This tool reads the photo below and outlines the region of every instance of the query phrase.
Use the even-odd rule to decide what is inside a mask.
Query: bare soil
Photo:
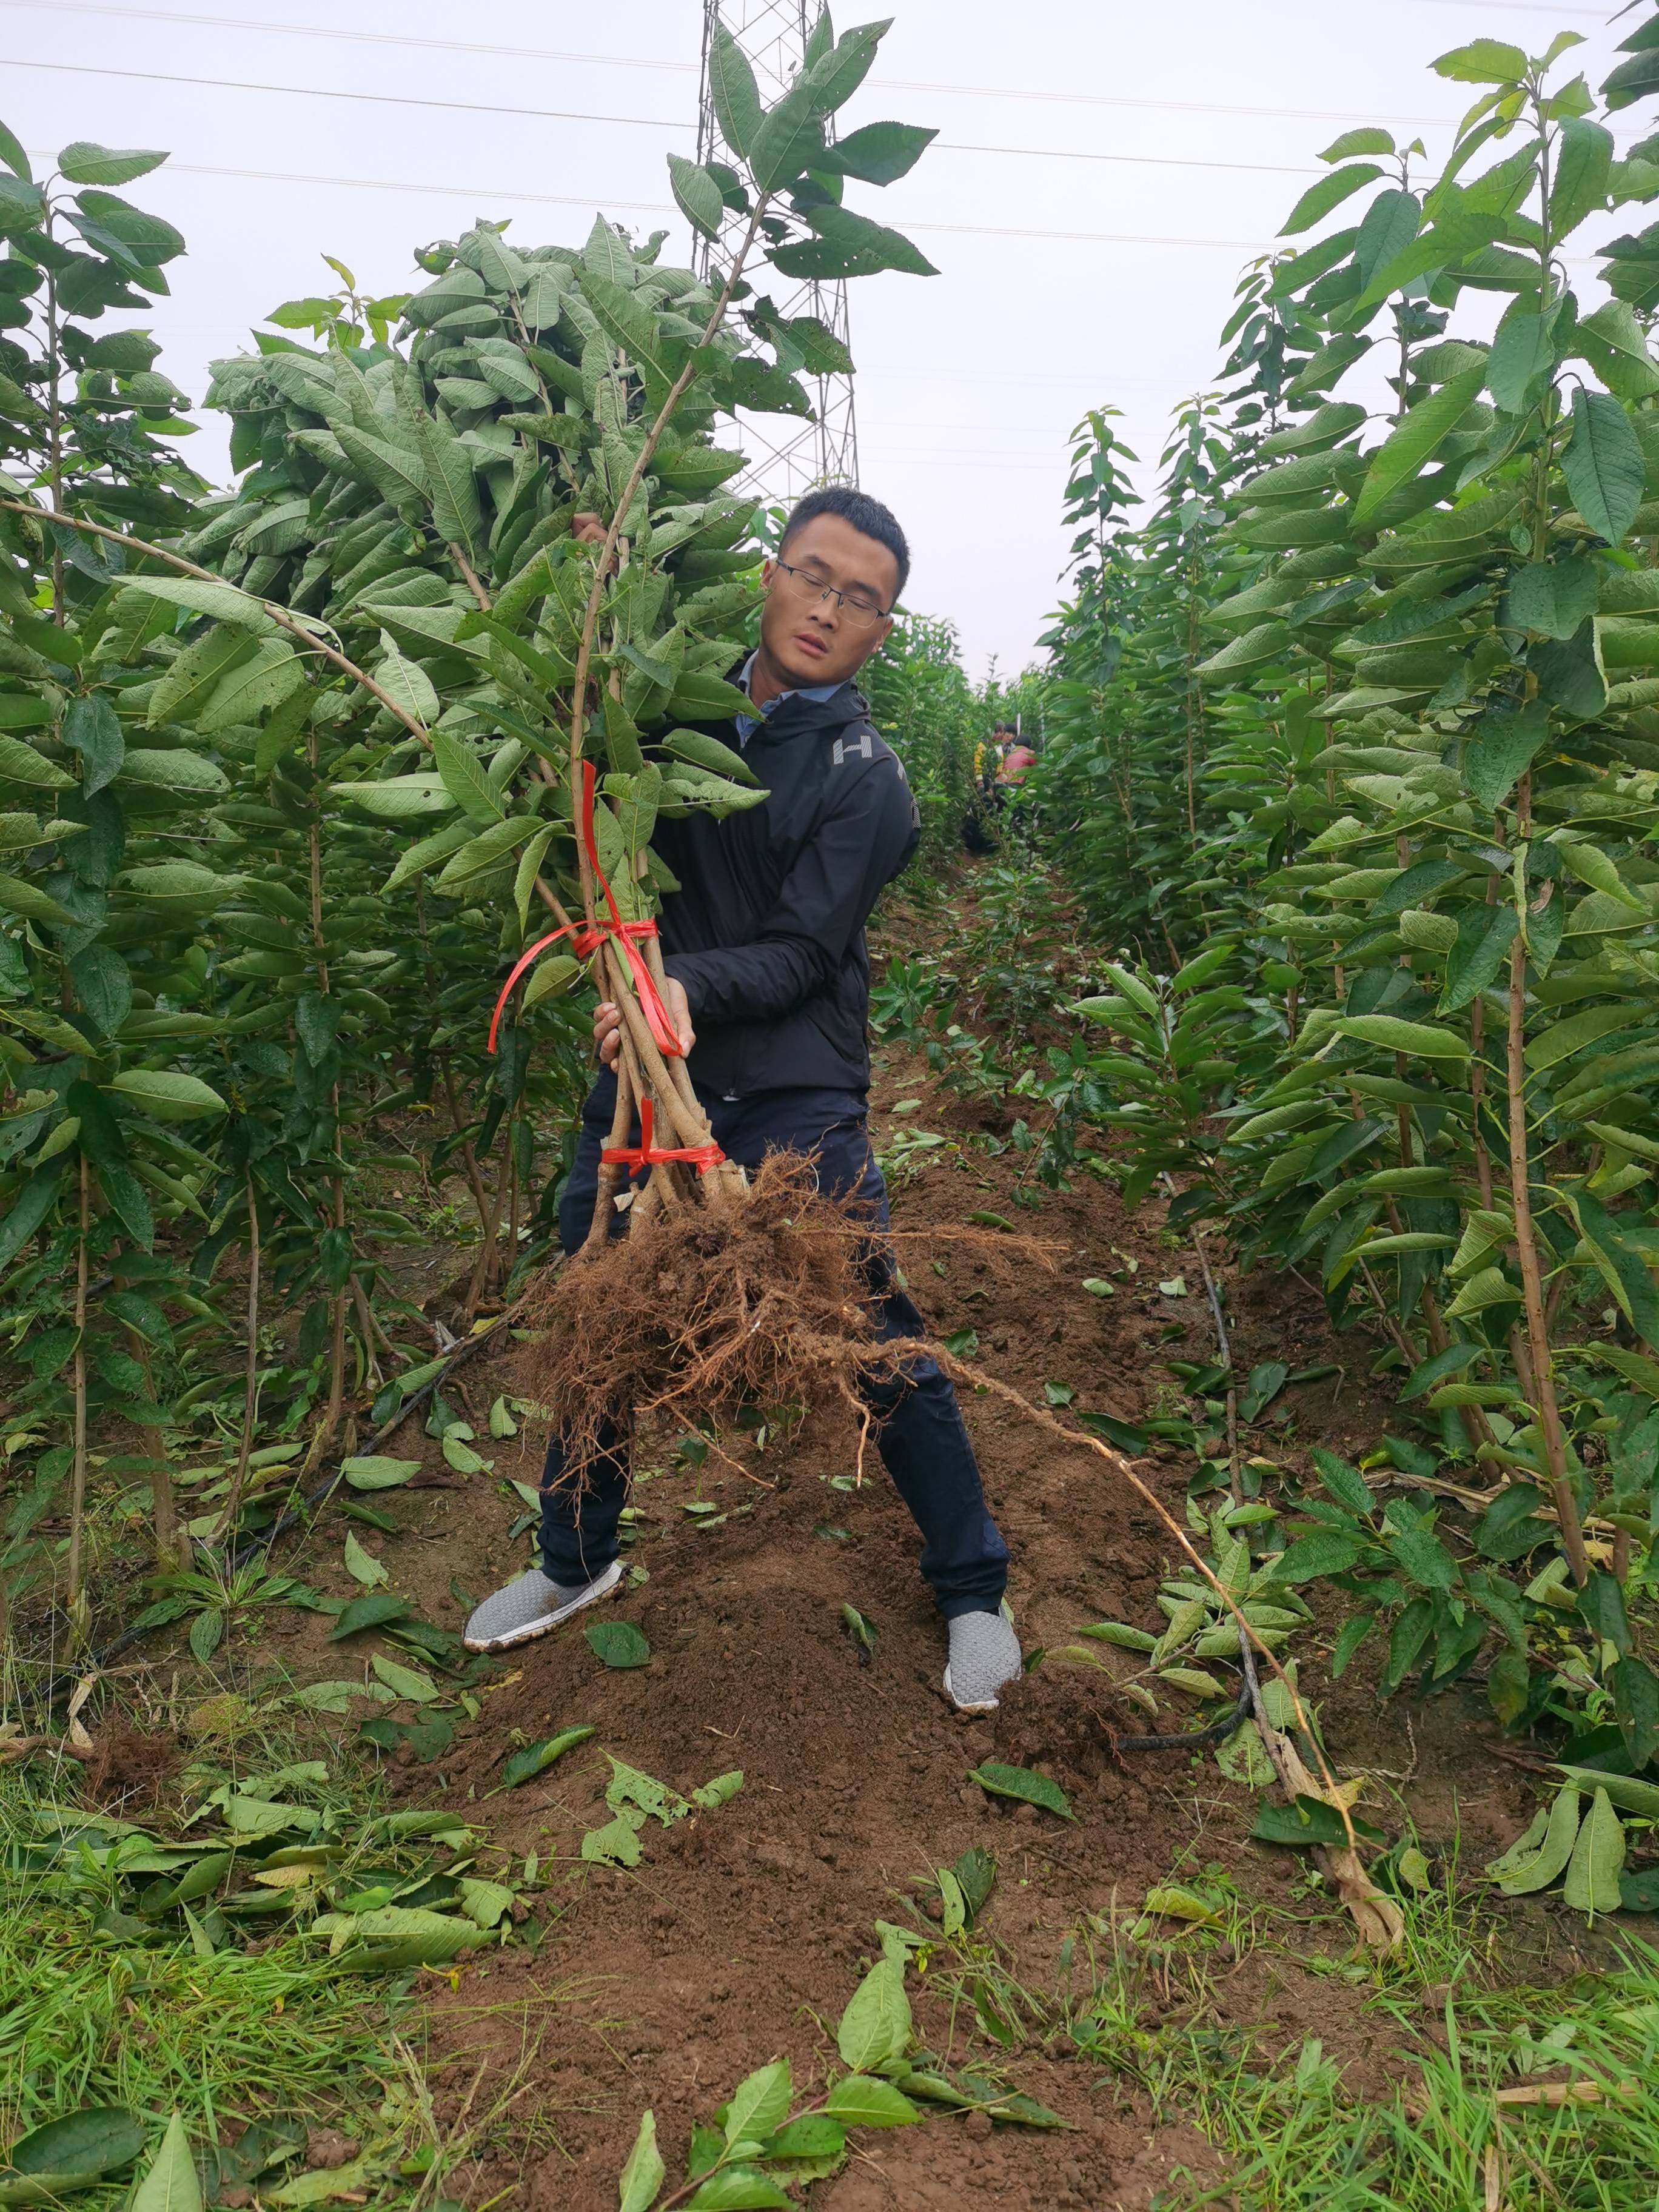
[[[748,2069],[787,2053],[803,2089],[824,2080],[838,2014],[878,1944],[873,1922],[903,1919],[919,1882],[973,1844],[995,1853],[1000,1880],[981,1928],[1045,2014],[1003,2077],[1061,2116],[1064,2130],[1040,2132],[942,2115],[921,2128],[863,2136],[848,2169],[810,2194],[827,2212],[885,2212],[972,2203],[1146,2210],[1180,2170],[1216,2177],[1217,2156],[1190,2128],[1153,2125],[1145,2096],[1078,2054],[1061,2022],[1061,1947],[1070,1936],[1100,1945],[1171,1869],[1220,1863],[1245,1896],[1306,1916],[1295,1938],[1218,1966],[1218,2019],[1281,2049],[1316,2033],[1360,2089],[1379,2088],[1395,2062],[1356,1986],[1308,1966],[1346,1955],[1352,1933],[1338,1914],[1291,1897],[1306,1869],[1297,1855],[1246,1840],[1256,1801],[1207,1759],[1172,1753],[1113,1756],[1107,1729],[1147,1725],[1113,1690],[1122,1656],[1102,1646],[1103,1670],[1041,1664],[988,1717],[956,1715],[941,1693],[945,1638],[916,1568],[917,1534],[876,1460],[853,1489],[854,1428],[827,1419],[797,1438],[694,1472],[673,1467],[666,1436],[640,1448],[632,1568],[613,1609],[648,1638],[651,1663],[626,1672],[602,1666],[576,1623],[508,1662],[484,1692],[481,1716],[433,1765],[396,1754],[397,1785],[414,1802],[470,1807],[501,1844],[539,1858],[548,1933],[538,1952],[507,1948],[430,1991],[436,2049],[507,2070],[532,2035],[540,2054],[501,2149],[460,2180],[469,2204],[507,2197],[537,2212],[607,2212],[642,2108],[653,2106],[672,2175],[690,2138]],[[1040,1402],[1045,1381],[1072,1385],[1079,1404],[1132,1421],[1169,1403],[1168,1358],[1213,1356],[1194,1253],[1164,1235],[1156,1204],[1126,1217],[1114,1186],[1089,1173],[1029,1211],[1018,1203],[1022,1155],[989,1156],[971,1139],[1006,1115],[955,1102],[910,1054],[892,1052],[877,1073],[876,1141],[918,1124],[950,1139],[893,1198],[905,1274],[935,1331],[976,1330],[981,1366]],[[1154,1598],[1173,1562],[1166,1534],[1093,1454],[1068,1450],[988,1395],[965,1395],[965,1413],[1012,1563],[1010,1595],[1024,1646],[1054,1650],[1096,1619],[1160,1625]],[[1395,1791],[1431,1851],[1454,1840],[1477,1863],[1530,1816],[1528,1778],[1501,1758],[1483,1697],[1468,1684],[1422,1708],[1379,1702],[1367,1655],[1331,1686],[1322,1634],[1297,1644],[1336,1759]],[[428,1619],[458,1627],[466,1602],[523,1565],[532,1538],[505,1539],[521,1507],[502,1479],[536,1480],[535,1439],[493,1446],[494,1473],[373,1502],[404,1525],[396,1537],[353,1529]],[[1315,1442],[1352,1454],[1375,1443],[1388,1402],[1363,1380],[1375,1347],[1329,1336],[1318,1295],[1297,1279],[1258,1277],[1232,1285],[1237,1362],[1346,1363],[1343,1373],[1292,1389],[1249,1443],[1294,1472]],[[684,1792],[735,1766],[745,1783],[732,1802],[642,1835],[644,1861],[627,1874],[581,1861],[581,1834],[606,1820],[607,1752]],[[1074,1823],[988,1798],[968,1772],[987,1758],[1039,1769],[1068,1792]],[[951,2063],[998,2063],[967,2007],[922,1989],[918,2029]],[[598,1734],[537,1782],[491,1796],[512,1746],[582,1723]],[[341,1673],[324,1620],[288,1613],[270,1626],[300,1675]],[[483,1436],[491,1397],[512,1388],[512,1354],[469,1365],[453,1390]],[[971,1212],[998,1212],[1048,1248],[953,1238]],[[1171,1448],[1140,1463],[1179,1517],[1191,1459]],[[306,1573],[348,1596],[334,1520],[304,1555]],[[1574,1964],[1571,1921],[1533,1908],[1527,1942]],[[874,1656],[862,1655],[841,1620],[849,1601],[877,1627]],[[412,1419],[388,1449],[442,1463]],[[1116,1277],[1112,1297],[1084,1291],[1083,1279]]]

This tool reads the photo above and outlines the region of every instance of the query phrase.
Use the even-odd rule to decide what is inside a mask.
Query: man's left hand
[[[602,1066],[614,1069],[620,1049],[623,1018],[619,1008],[614,1002],[602,1002],[596,1010],[592,1032]],[[671,976],[665,979],[664,1001],[684,1054],[689,1055],[696,1041],[684,985]]]

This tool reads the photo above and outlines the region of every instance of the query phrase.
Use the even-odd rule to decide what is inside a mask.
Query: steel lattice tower
[[[859,481],[854,381],[849,374],[801,376],[813,398],[816,421],[772,416],[745,418],[746,441],[755,457],[739,483],[742,489],[769,502],[788,503],[817,484]],[[769,106],[781,96],[800,66],[809,29],[808,0],[705,0],[697,159],[739,165],[720,134],[709,83],[709,56],[714,27],[721,21],[751,63],[763,103]],[[774,298],[781,316],[816,316],[845,344],[849,341],[846,281],[803,283]],[[743,219],[732,215],[716,240],[698,240],[697,270],[707,278],[717,260],[727,266],[744,231]]]

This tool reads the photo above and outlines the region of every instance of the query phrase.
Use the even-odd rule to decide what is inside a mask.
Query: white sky
[[[1240,266],[1267,245],[1340,128],[1381,121],[1438,158],[1473,91],[1428,74],[1433,56],[1480,34],[1542,50],[1557,28],[1586,34],[1576,59],[1598,84],[1616,40],[1602,9],[1522,0],[891,0],[897,19],[842,128],[884,116],[939,126],[942,142],[885,193],[854,186],[852,204],[913,234],[942,274],[866,279],[851,287],[862,483],[896,509],[915,548],[910,604],[957,622],[971,671],[1024,665],[1054,604],[1066,542],[1058,520],[1068,431],[1088,406],[1118,404],[1127,441],[1152,464],[1174,407],[1211,378]],[[416,244],[510,214],[515,239],[580,242],[596,207],[645,231],[667,223],[676,259],[690,245],[666,194],[664,150],[693,151],[701,0],[636,0],[611,9],[505,0],[476,14],[422,0],[175,0],[173,6],[1,0],[0,113],[36,156],[77,138],[171,149],[174,160],[125,192],[181,228],[191,246],[150,325],[165,349],[158,366],[198,396],[210,358],[246,347],[249,327],[285,298],[333,288],[319,253],[341,257],[372,290],[404,289]],[[644,118],[655,127],[397,104],[421,100]],[[211,416],[187,450],[205,475],[225,474],[223,432]],[[839,28],[863,17],[842,0]]]

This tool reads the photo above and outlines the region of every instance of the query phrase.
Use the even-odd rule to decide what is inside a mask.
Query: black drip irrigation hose
[[[1255,1693],[1251,1684],[1247,1680],[1231,1713],[1197,1731],[1162,1735],[1119,1735],[1103,1729],[1114,1752],[1136,1752],[1197,1748],[1230,1738],[1253,1713]]]

